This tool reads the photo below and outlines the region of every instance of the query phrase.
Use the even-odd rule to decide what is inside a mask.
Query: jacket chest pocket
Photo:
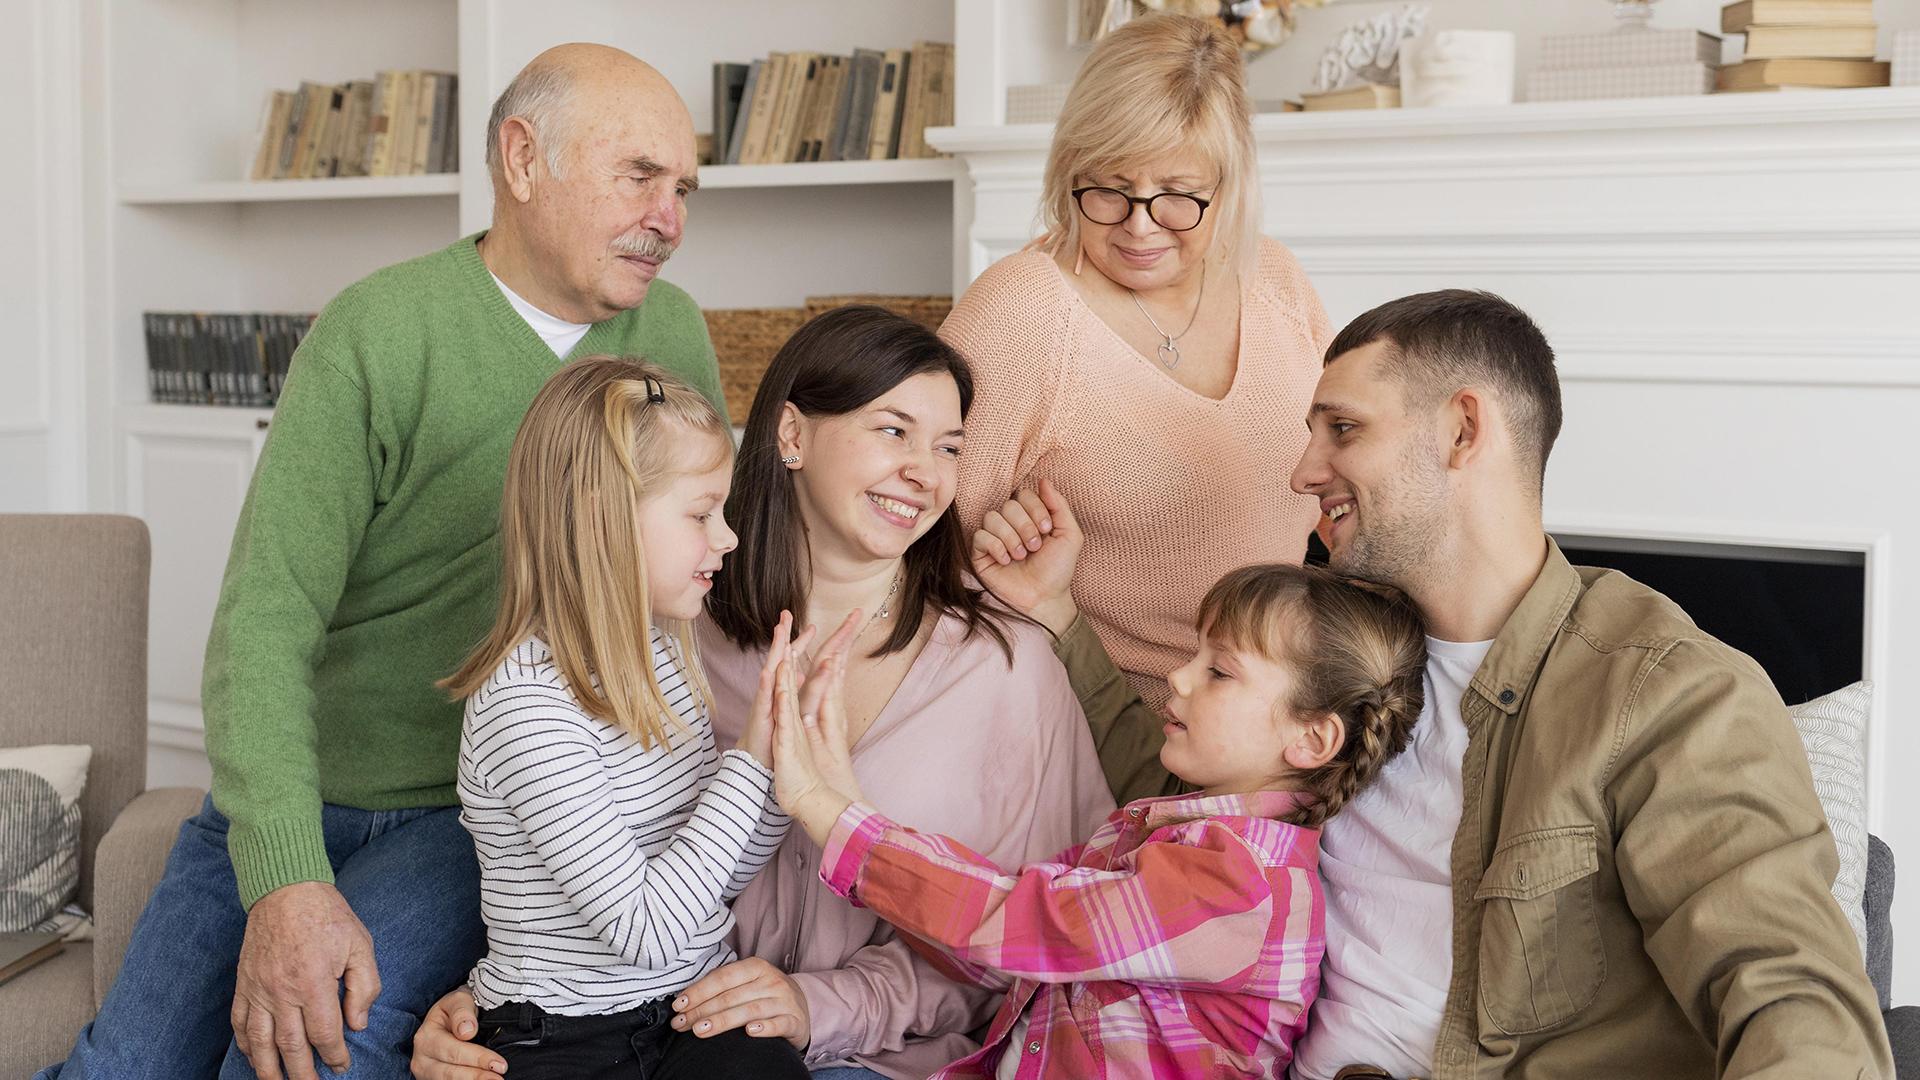
[[[1561,1024],[1591,1004],[1605,978],[1605,958],[1597,920],[1595,886],[1598,863],[1595,829],[1587,825],[1536,830],[1510,839],[1495,852],[1473,897],[1481,909],[1479,997],[1488,1018],[1498,1030],[1513,1035],[1532,1033]]]

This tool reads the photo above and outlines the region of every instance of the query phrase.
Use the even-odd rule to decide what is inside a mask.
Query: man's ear
[[[1284,752],[1283,758],[1289,767],[1304,772],[1319,768],[1331,761],[1338,755],[1344,744],[1345,726],[1337,714],[1329,712],[1302,723],[1301,733]]]
[[[499,151],[505,188],[517,202],[526,203],[532,200],[538,166],[538,152],[530,125],[522,117],[510,116],[502,123],[498,137],[500,141]]]
[[[1443,448],[1450,469],[1464,469],[1484,458],[1491,448],[1499,421],[1498,406],[1487,390],[1470,386],[1457,391],[1444,407],[1442,430],[1447,435],[1447,445]]]

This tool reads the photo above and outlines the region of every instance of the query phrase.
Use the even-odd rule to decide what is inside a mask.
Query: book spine
[[[787,107],[780,124],[770,157],[772,163],[794,162],[796,149],[801,142],[808,113],[812,105],[812,93],[817,86],[822,57],[817,54],[808,54],[795,69],[789,80],[790,92],[785,103]]]
[[[398,89],[389,123],[391,134],[391,158],[389,176],[406,176],[410,167],[420,73],[416,71],[402,71],[398,78]]]
[[[742,89],[741,95],[729,135],[729,140],[721,163],[736,164],[740,162],[745,143],[745,138],[753,102],[765,65],[763,60],[755,60],[750,64]]]
[[[291,95],[284,91],[271,91],[267,97],[261,122],[256,150],[249,172],[249,178],[256,181],[270,179],[284,126]]]
[[[430,125],[430,144],[424,164],[425,171],[435,173],[450,171],[446,165],[447,143],[449,132],[455,124],[455,118],[452,113],[454,98],[455,76],[447,73],[435,76],[434,91],[434,105]]]
[[[365,153],[367,176],[390,176],[392,151],[392,111],[397,95],[397,72],[383,71],[376,74],[368,133],[367,145]]]
[[[852,74],[854,85],[849,107],[848,121],[835,160],[861,160],[866,158],[875,106],[881,65],[885,62],[881,54],[868,50],[856,54],[855,69]]]
[[[888,50],[878,86],[874,119],[871,127],[867,158],[875,160],[890,159],[897,156],[901,115],[900,104],[910,61],[909,55],[903,50]]]
[[[903,115],[897,157],[904,159],[918,158],[924,155],[923,129],[930,78],[934,77],[932,67],[930,42],[917,42],[912,50],[902,109]]]
[[[445,76],[430,72],[421,72],[418,102],[415,113],[414,134],[407,175],[424,175],[427,171],[433,147],[432,136],[436,105],[439,99],[440,85]]]
[[[782,53],[772,53],[765,61],[759,82],[755,90],[748,126],[739,163],[750,164],[759,162],[764,154],[777,100],[784,81],[787,59]]]

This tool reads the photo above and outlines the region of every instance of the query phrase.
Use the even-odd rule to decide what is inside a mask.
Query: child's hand
[[[737,748],[749,752],[762,766],[771,768],[773,763],[771,747],[775,676],[780,664],[791,655],[803,653],[815,634],[815,628],[809,626],[797,640],[790,640],[792,615],[783,610],[777,623],[759,681],[748,724],[737,744]]]
[[[1045,478],[1037,491],[1021,490],[999,510],[988,512],[972,540],[971,563],[976,577],[1003,602],[1041,623],[1057,636],[1064,634],[1078,613],[1070,592],[1073,572],[1086,539],[1066,501]]]
[[[783,809],[818,843],[824,845],[837,819],[850,803],[861,797],[857,783],[853,778],[843,703],[844,656],[835,654],[825,659],[808,683],[818,687],[819,714],[803,715],[789,662],[783,663],[776,677],[773,744],[775,795]]]

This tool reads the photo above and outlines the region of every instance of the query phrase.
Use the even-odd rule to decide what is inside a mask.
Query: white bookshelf
[[[888,184],[949,184],[963,173],[957,160],[944,157],[924,159],[701,166],[699,173],[702,191],[786,187],[857,186]]]
[[[477,0],[333,0],[323,5],[289,5],[273,0],[87,0],[82,47],[90,81],[84,119],[92,242],[89,293],[102,298],[86,347],[88,502],[145,518],[154,543],[149,669],[153,783],[205,782],[198,700],[202,654],[234,521],[273,414],[268,410],[150,403],[142,313],[149,311],[311,312],[373,269],[437,249],[488,224],[493,206],[482,135],[492,100],[528,59],[556,43],[593,40],[625,49],[658,66],[684,97],[699,132],[711,128],[711,64],[760,58],[772,51],[906,47],[918,40],[956,41],[956,0],[748,0],[726,12],[657,0],[556,0],[533,6]],[[709,308],[786,306],[821,293],[945,293],[952,287],[957,161],[922,159],[703,167],[684,242],[664,276]],[[246,180],[269,90],[370,77],[388,68],[452,71],[460,76],[460,171],[424,176],[257,181]]]
[[[234,180],[132,181],[118,186],[118,202],[126,206],[307,201],[459,196],[460,177],[453,173],[416,176],[273,180],[269,181]]]

